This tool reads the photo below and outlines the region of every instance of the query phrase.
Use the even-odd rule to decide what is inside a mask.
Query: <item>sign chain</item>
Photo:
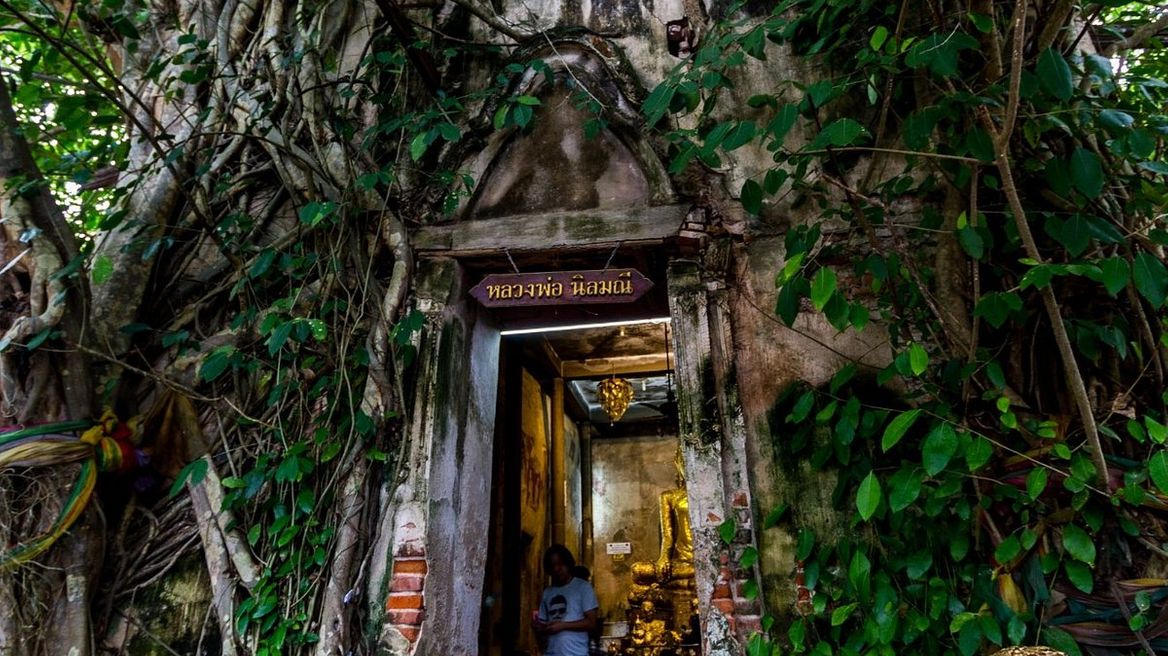
[[[511,265],[515,273],[519,274],[520,272],[510,253],[509,248],[503,248]]]
[[[623,242],[618,242],[614,247],[602,271],[607,271],[610,265],[616,254]]]

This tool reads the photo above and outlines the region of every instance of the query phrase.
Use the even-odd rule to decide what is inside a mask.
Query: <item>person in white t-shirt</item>
[[[563,545],[557,544],[548,548],[544,555],[544,569],[551,578],[552,584],[544,590],[534,624],[536,633],[548,641],[544,656],[589,656],[589,634],[598,624],[598,600],[590,584],[574,575],[575,560],[570,551]]]

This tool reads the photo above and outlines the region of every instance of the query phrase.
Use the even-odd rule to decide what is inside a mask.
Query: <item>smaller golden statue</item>
[[[657,656],[665,650],[672,650],[680,641],[680,633],[669,629],[665,620],[657,616],[655,612],[655,607],[652,601],[646,600],[642,604],[634,620],[629,643],[624,653],[629,656]]]

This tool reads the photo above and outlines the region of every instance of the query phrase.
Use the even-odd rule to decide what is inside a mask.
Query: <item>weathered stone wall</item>
[[[708,654],[740,653],[739,639],[758,626],[759,612],[785,613],[795,599],[791,528],[809,527],[821,535],[832,535],[844,526],[830,506],[831,475],[811,471],[806,463],[783,460],[771,416],[779,394],[798,381],[819,385],[850,360],[877,366],[887,358],[886,338],[878,327],[840,334],[814,313],[804,313],[794,327],[784,327],[775,317],[774,275],[784,264],[783,232],[812,218],[815,203],[796,204],[792,193],[765,209],[762,217],[747,217],[734,199],[743,182],[774,165],[768,151],[747,145],[726,156],[723,168],[706,176],[701,201],[681,227],[688,243],[669,282],[675,330],[682,430],[697,554],[699,605],[707,619]],[[489,136],[486,147],[456,167],[470,172],[483,184],[457,218],[466,221],[569,210],[634,208],[671,202],[693,203],[694,180],[662,178],[663,167],[637,114],[637,105],[681,60],[668,53],[665,29],[667,21],[687,17],[702,35],[710,15],[719,16],[724,7],[692,0],[503,0],[495,4],[500,19],[521,31],[538,34],[523,52],[561,62],[558,79],[590,82],[611,113],[611,124],[594,143],[582,142],[574,128],[587,119],[554,84],[542,87],[532,74],[518,76],[514,91],[543,98],[531,132],[505,131]],[[719,112],[742,112],[750,95],[775,92],[785,80],[815,80],[817,72],[782,48],[771,45],[766,62],[751,62],[741,71]],[[759,574],[735,567],[736,557],[749,546],[759,546],[766,604],[743,598],[743,583]],[[793,527],[756,531],[766,511],[785,501],[793,506]],[[444,504],[466,503],[465,497],[431,499],[429,523],[457,519]],[[494,84],[496,62],[474,61],[469,86]],[[602,548],[610,539],[599,524],[595,528],[594,565],[608,562]],[[726,519],[734,519],[739,530],[729,546],[723,544],[716,529]],[[471,21],[473,35],[486,41],[493,33],[485,24]],[[561,41],[556,36],[582,26],[593,32]],[[796,147],[806,139],[797,127],[788,137],[788,147]],[[481,589],[471,586],[459,591],[447,587],[433,594],[465,594]],[[607,597],[612,583],[598,573],[597,584]],[[471,612],[475,602],[465,597],[459,602]],[[460,365],[452,365],[458,376],[466,372]],[[597,522],[603,509],[592,507]],[[768,119],[759,108],[758,121]]]

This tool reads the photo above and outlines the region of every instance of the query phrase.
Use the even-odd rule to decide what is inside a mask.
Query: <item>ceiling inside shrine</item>
[[[627,380],[633,385],[633,399],[628,410],[617,424],[660,421],[675,414],[676,410],[666,405],[671,401],[673,356],[672,347],[668,347],[669,323],[660,321],[619,326],[590,327],[538,334],[538,339],[543,341],[550,356],[557,361],[564,378],[568,380],[567,389],[580,407],[586,410],[589,420],[598,426],[609,426],[611,420],[597,401],[597,387],[602,379],[615,375]]]

